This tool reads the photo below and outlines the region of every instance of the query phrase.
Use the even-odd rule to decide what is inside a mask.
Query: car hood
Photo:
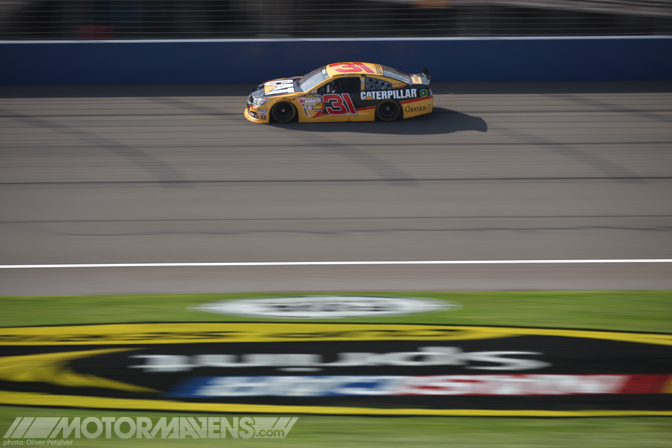
[[[254,96],[273,96],[294,93],[297,89],[296,82],[296,78],[288,78],[284,79],[279,79],[268,81],[264,83],[259,85],[254,93]]]

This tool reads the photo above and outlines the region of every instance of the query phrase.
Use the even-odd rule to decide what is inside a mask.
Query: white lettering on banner
[[[251,368],[270,367],[286,371],[315,371],[325,368],[367,366],[417,366],[464,365],[466,369],[487,370],[526,370],[543,368],[551,365],[543,361],[506,357],[513,356],[543,355],[538,352],[507,351],[464,352],[458,347],[442,347],[419,347],[418,351],[382,353],[350,352],[339,353],[336,362],[324,362],[320,354],[245,354],[241,355],[221,354],[205,354],[189,356],[181,355],[133,355],[129,358],[145,359],[145,364],[128,366],[132,368],[140,368],[147,372],[178,372],[189,371],[196,368]],[[492,365],[469,365],[469,362],[489,363]]]

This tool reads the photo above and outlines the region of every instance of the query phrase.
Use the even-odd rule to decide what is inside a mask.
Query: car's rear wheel
[[[286,101],[282,101],[275,105],[272,110],[271,114],[274,120],[279,123],[287,123],[292,121],[296,116],[296,108],[290,103]]]
[[[380,121],[391,122],[396,120],[400,115],[401,111],[401,107],[398,102],[391,100],[387,100],[378,105],[376,109],[376,116]]]

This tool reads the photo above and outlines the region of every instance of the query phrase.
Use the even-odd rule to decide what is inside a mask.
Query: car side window
[[[337,78],[321,87],[317,91],[318,94],[324,94],[333,93],[337,94],[350,93],[359,93],[361,90],[361,81],[359,77],[344,77],[342,78]]]
[[[317,93],[321,95],[322,95],[335,92],[334,91],[334,83],[333,81],[324,85],[317,89]]]
[[[367,77],[365,83],[365,91],[371,91],[388,90],[392,89],[392,83],[383,80],[378,78]]]
[[[334,93],[340,94],[345,93],[359,93],[361,90],[361,82],[359,77],[344,77],[333,80],[334,86]]]

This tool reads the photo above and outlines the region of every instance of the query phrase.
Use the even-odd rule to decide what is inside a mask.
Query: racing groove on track
[[[247,86],[2,88],[0,103],[0,264],[253,262],[270,261],[622,259],[665,259],[672,255],[672,82],[601,84],[436,84],[435,114],[396,123],[254,125],[242,117]],[[461,266],[220,267],[34,271],[8,270],[0,273],[0,294],[29,294],[356,290],[623,289],[672,288],[672,269],[667,265]]]

